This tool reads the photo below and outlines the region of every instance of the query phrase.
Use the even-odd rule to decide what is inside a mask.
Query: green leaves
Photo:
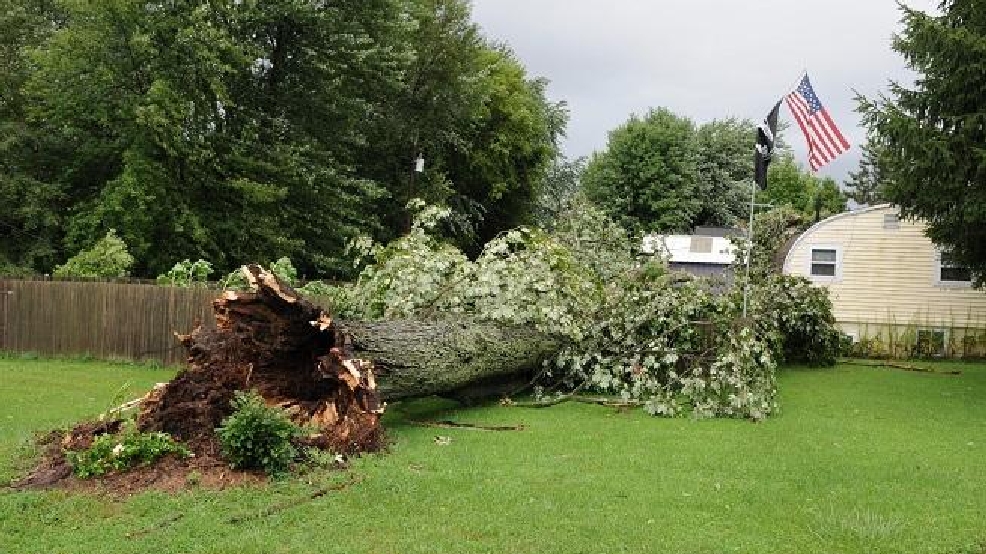
[[[568,339],[538,385],[574,388],[587,387],[646,402],[649,412],[659,415],[691,414],[697,417],[767,417],[775,408],[775,362],[767,334],[735,328],[739,308],[734,295],[712,294],[706,284],[635,263],[627,233],[592,206],[576,199],[566,209],[553,233],[523,227],[506,232],[489,242],[475,261],[429,234],[450,211],[437,208],[422,209],[409,234],[385,246],[361,243],[370,262],[363,270],[347,304],[357,311],[351,316],[369,318],[447,317],[465,313],[481,319],[534,327],[547,334]]]
[[[805,363],[815,366],[827,366],[834,365],[838,356],[842,354],[843,334],[836,326],[831,303],[827,289],[814,286],[806,278],[781,275],[772,275],[764,278],[753,290],[751,311],[755,316],[759,332],[767,338],[776,356],[786,362]]]
[[[753,177],[752,153],[756,127],[751,121],[734,119],[716,120],[697,126],[689,119],[661,108],[650,112],[644,117],[632,116],[629,121],[611,132],[606,151],[594,155],[585,171],[583,187],[589,197],[629,230],[640,233],[687,231],[698,225],[732,226],[748,215],[749,192]]]
[[[917,75],[913,87],[891,82],[889,96],[872,99],[857,97],[864,122],[874,136],[879,168],[883,174],[885,200],[900,205],[902,215],[918,217],[928,223],[927,234],[932,240],[946,249],[957,262],[972,269],[975,275],[986,275],[986,163],[980,152],[986,138],[983,125],[986,115],[986,23],[983,18],[983,3],[978,0],[955,0],[942,3],[940,15],[931,15],[901,5],[903,30],[893,40],[893,49],[902,54]]]
[[[465,0],[374,0],[330,3],[288,0],[207,3],[182,1],[161,3],[132,1],[27,3],[2,0],[0,8],[0,108],[0,228],[25,229],[23,238],[0,245],[0,254],[9,264],[44,271],[115,227],[136,259],[133,271],[142,276],[166,273],[177,259],[209,259],[224,273],[245,260],[264,260],[275,254],[292,257],[301,276],[352,277],[345,253],[346,243],[362,234],[389,241],[407,228],[405,201],[417,195],[455,210],[444,232],[470,247],[527,220],[540,179],[557,150],[555,142],[566,122],[564,107],[546,100],[543,80],[531,79],[510,51],[482,38]],[[411,161],[420,153],[427,159],[425,172],[412,175]]]
[[[644,118],[634,116],[622,126],[610,132],[607,150],[593,155],[583,177],[583,187],[589,198],[601,205],[611,217],[633,232],[687,230],[702,206],[697,194],[698,168],[699,159],[695,139],[695,127],[691,120],[676,115],[664,108],[650,111]]]
[[[76,476],[84,479],[102,475],[114,471],[123,471],[136,465],[147,465],[168,454],[174,454],[180,457],[187,457],[193,455],[188,448],[178,443],[168,434],[159,432],[145,433],[139,432],[131,425],[126,425],[123,431],[117,434],[108,434],[98,435],[88,449],[79,452],[67,451],[67,458]]]
[[[775,207],[790,207],[816,220],[844,211],[846,198],[833,179],[826,177],[820,178],[802,168],[790,154],[776,156],[768,171],[767,190],[757,196],[760,201],[771,204]]]
[[[156,280],[159,284],[173,286],[181,287],[204,286],[208,284],[208,276],[213,273],[212,264],[206,260],[200,259],[194,262],[187,259],[176,263],[167,273],[159,275]]]
[[[265,405],[263,400],[257,393],[237,391],[233,404],[234,412],[224,419],[216,430],[224,457],[234,468],[247,469],[253,468],[262,469],[270,475],[277,476],[286,472],[297,453],[291,441],[300,433],[300,429],[280,410]]]
[[[114,229],[110,229],[105,236],[90,249],[82,251],[54,270],[53,275],[57,277],[106,278],[121,278],[129,275],[129,270],[134,262],[134,258],[128,252],[126,243],[117,236]]]

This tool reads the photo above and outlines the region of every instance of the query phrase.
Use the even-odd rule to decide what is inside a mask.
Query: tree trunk
[[[541,363],[559,348],[558,342],[528,327],[506,326],[461,319],[453,321],[431,322],[403,320],[368,323],[347,321],[338,323],[340,329],[352,338],[352,346],[357,357],[372,360],[378,381],[378,391],[383,399],[389,400],[438,394],[448,394],[508,380],[521,374],[528,374],[540,367]]]
[[[177,336],[189,352],[189,368],[166,385],[155,389],[143,400],[138,423],[142,430],[165,431],[180,439],[215,448],[214,429],[232,412],[231,401],[238,390],[255,390],[270,405],[282,407],[295,422],[318,430],[307,438],[309,444],[341,452],[371,451],[382,445],[379,423],[385,400],[453,393],[474,386],[488,387],[531,372],[558,348],[558,342],[527,328],[461,320],[449,322],[397,321],[371,323],[338,322],[257,265],[242,269],[256,292],[242,293],[228,291],[213,302],[217,328],[198,327],[189,334]]]

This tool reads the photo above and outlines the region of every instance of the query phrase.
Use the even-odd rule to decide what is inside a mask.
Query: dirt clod
[[[162,387],[157,387],[141,401],[137,424],[141,432],[163,431],[190,448],[196,456],[184,459],[168,455],[153,464],[93,480],[97,485],[86,485],[73,477],[64,452],[87,449],[98,435],[120,431],[121,421],[82,423],[46,443],[44,456],[35,470],[13,486],[24,487],[104,488],[112,492],[125,493],[150,487],[171,490],[188,487],[188,476],[194,472],[195,486],[219,488],[263,478],[257,474],[233,471],[221,460],[215,429],[232,411],[232,401],[237,390],[255,390],[269,405],[283,408],[295,423],[317,430],[299,444],[347,455],[379,450],[384,444],[379,420],[383,410],[375,382],[372,363],[354,358],[348,335],[333,325],[331,317],[296,293],[270,273],[255,265],[243,269],[257,291],[249,293],[227,292],[213,302],[216,328],[199,326],[187,335],[176,335],[188,352],[188,368]]]

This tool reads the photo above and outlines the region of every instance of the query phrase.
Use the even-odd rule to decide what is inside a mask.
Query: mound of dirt
[[[98,479],[98,487],[119,493],[149,487],[168,489],[180,488],[194,472],[197,486],[225,486],[261,478],[256,474],[232,471],[220,458],[215,429],[233,410],[231,402],[237,390],[256,390],[268,405],[280,407],[296,423],[312,431],[300,444],[349,455],[379,450],[385,444],[379,420],[384,408],[377,391],[372,362],[355,358],[348,334],[336,326],[329,315],[304,299],[272,274],[257,266],[247,266],[243,270],[255,292],[245,293],[227,291],[213,303],[216,320],[215,328],[196,327],[189,335],[176,335],[187,350],[189,367],[163,386],[156,387],[144,398],[127,404],[140,406],[136,424],[142,432],[162,431],[188,446],[196,455],[190,458],[164,457],[155,464]],[[120,431],[120,421],[80,424],[66,434],[50,435],[41,464],[15,487],[42,487],[91,488],[73,477],[64,451],[87,449],[97,435]]]
[[[128,496],[149,489],[173,492],[191,488],[221,489],[248,484],[258,484],[266,481],[266,476],[262,472],[233,470],[216,453],[203,448],[194,457],[184,458],[168,455],[149,465],[135,467],[123,472],[114,472],[101,477],[85,479],[75,477],[65,454],[66,450],[78,450],[88,447],[97,436],[120,426],[118,421],[109,424],[101,423],[82,423],[69,432],[54,431],[42,438],[43,453],[39,464],[29,475],[11,484],[12,489],[46,489],[50,488],[115,496]]]

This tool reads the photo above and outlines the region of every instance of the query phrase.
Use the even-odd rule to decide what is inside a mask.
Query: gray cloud
[[[551,98],[569,101],[572,116],[565,148],[569,156],[585,155],[605,147],[608,131],[623,123],[631,113],[644,114],[649,108],[663,106],[701,122],[732,116],[760,120],[779,97],[790,91],[803,69],[807,68],[818,95],[854,147],[821,172],[841,180],[856,164],[865,134],[856,115],[853,89],[870,96],[884,89],[888,79],[908,80],[904,62],[890,47],[891,37],[898,31],[900,15],[895,0],[830,0],[822,3],[791,0],[609,0],[473,0],[474,17],[488,37],[508,43],[533,75],[549,78]],[[804,143],[793,123],[786,136],[804,164]],[[909,0],[907,4],[922,10],[933,10],[937,0]],[[781,120],[792,121],[785,112]]]

